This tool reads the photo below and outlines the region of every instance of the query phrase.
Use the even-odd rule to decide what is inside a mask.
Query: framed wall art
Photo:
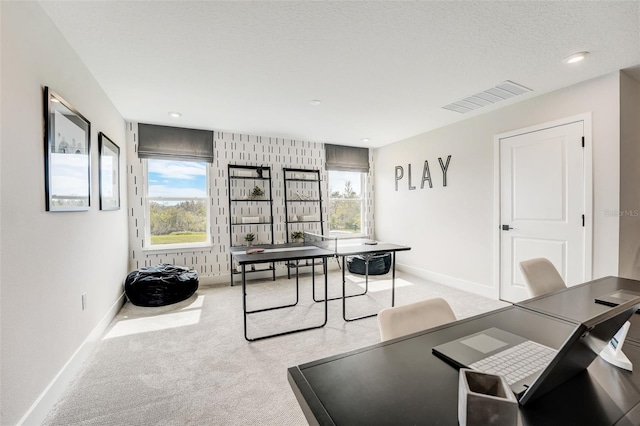
[[[45,181],[46,207],[47,211],[81,211],[90,209],[91,164],[90,157],[90,122],[55,92],[45,86],[44,91],[45,138]]]
[[[99,166],[100,172],[99,177],[100,199],[100,210],[118,210],[120,207],[120,199],[119,160],[119,147],[104,134],[101,131],[98,136],[99,142]]]

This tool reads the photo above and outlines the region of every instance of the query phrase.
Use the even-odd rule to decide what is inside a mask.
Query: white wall
[[[111,319],[122,296],[122,281],[128,269],[127,200],[122,196],[122,208],[117,211],[100,212],[98,198],[98,132],[102,131],[121,147],[123,171],[126,163],[126,145],[124,121],[97,83],[36,2],[0,2],[1,22],[1,160],[1,304],[1,425],[13,425],[23,419],[26,424],[36,424],[48,410],[63,381],[53,381],[59,373],[62,380],[89,349],[91,333]],[[60,94],[91,122],[92,197],[90,210],[85,212],[46,212],[44,186],[43,97],[42,88],[45,84]],[[87,292],[88,309],[82,311],[81,294]],[[121,192],[126,195],[126,184],[122,181]]]
[[[621,173],[620,177],[621,195],[619,212],[620,218],[620,249],[619,274],[624,277],[636,279],[640,279],[640,119],[640,82],[633,79],[621,72],[620,102],[621,106],[621,150],[620,161]]]
[[[618,218],[604,215],[605,210],[619,208],[619,131],[619,72],[550,93],[377,149],[374,154],[376,167],[375,200],[376,235],[377,239],[409,244],[413,249],[398,256],[400,267],[441,282],[486,295],[497,295],[498,279],[494,272],[495,261],[493,247],[496,232],[493,222],[494,203],[493,182],[493,135],[588,112],[592,112],[593,128],[594,245],[593,278],[618,273]],[[400,165],[406,170],[408,163],[412,163],[413,183],[417,190],[408,191],[406,178],[401,181],[399,189],[395,191],[394,167]],[[420,189],[420,179],[424,160],[428,160],[434,185],[433,189]],[[447,175],[448,186],[443,188],[438,156],[446,160],[447,155],[452,155]]]

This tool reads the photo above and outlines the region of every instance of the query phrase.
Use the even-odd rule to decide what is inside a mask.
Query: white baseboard
[[[123,292],[116,301],[71,357],[20,420],[17,425],[37,425],[41,424],[64,392],[69,384],[81,370],[84,363],[95,348],[109,325],[124,304],[125,300],[125,295]]]
[[[497,300],[499,299],[499,293],[498,289],[493,287],[474,282],[469,281],[430,271],[402,264],[396,264],[396,269],[427,280],[431,281],[468,292],[480,295],[489,298]]]

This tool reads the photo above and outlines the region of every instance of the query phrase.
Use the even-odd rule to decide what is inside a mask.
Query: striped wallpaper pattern
[[[130,121],[127,125],[128,164],[126,168],[128,193],[129,223],[130,270],[134,270],[162,263],[174,264],[194,268],[200,276],[210,277],[228,275],[231,267],[229,254],[230,234],[230,220],[236,221],[240,216],[257,213],[268,217],[269,211],[267,204],[251,208],[241,203],[234,203],[229,213],[227,165],[233,164],[271,167],[272,179],[274,243],[286,242],[283,168],[320,169],[323,206],[324,231],[328,232],[327,213],[327,173],[324,167],[325,156],[323,143],[214,131],[214,162],[209,165],[209,188],[211,197],[210,214],[212,246],[201,249],[146,250],[145,231],[144,187],[143,164],[137,155],[137,123]],[[257,232],[257,243],[270,243],[270,225],[234,226],[234,245],[242,245],[244,233]],[[367,233],[373,236],[373,164],[367,190]],[[319,214],[317,205],[304,206],[304,214]],[[245,185],[252,186],[252,181],[247,180]],[[286,270],[284,265],[278,265],[278,269]]]

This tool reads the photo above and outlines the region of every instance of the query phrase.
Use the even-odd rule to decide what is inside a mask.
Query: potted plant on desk
[[[253,233],[247,233],[244,237],[245,242],[246,240],[247,246],[251,246],[253,242],[255,239],[255,234]]]
[[[291,238],[294,243],[304,242],[303,241],[303,237],[304,235],[302,231],[293,231],[291,234]]]

